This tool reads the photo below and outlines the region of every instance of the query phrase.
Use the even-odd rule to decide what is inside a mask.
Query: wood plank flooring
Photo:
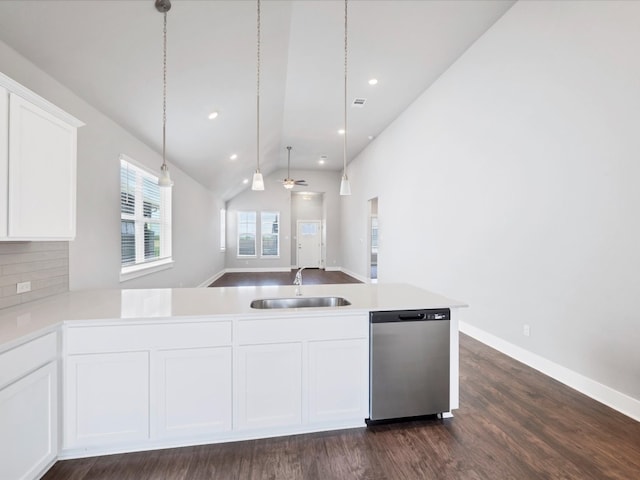
[[[109,456],[58,462],[43,479],[48,480],[260,480],[264,479],[339,480],[423,480],[427,479],[492,480],[515,479],[640,480],[640,424],[617,412],[462,334],[460,344],[460,383],[461,407],[452,419],[434,419],[322,433]]]
[[[208,287],[247,286],[288,285],[294,284],[293,283],[297,270],[292,270],[289,272],[252,272],[226,273]],[[325,284],[363,283],[358,280],[340,271],[326,271],[322,269],[306,269],[302,272],[304,285]]]

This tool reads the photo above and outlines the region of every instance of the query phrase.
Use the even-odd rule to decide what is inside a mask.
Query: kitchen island
[[[455,309],[466,305],[412,286],[397,284],[302,285],[302,296],[339,296],[348,299],[350,306],[259,310],[250,308],[252,299],[294,297],[297,290],[292,286],[233,287],[198,289],[105,290],[71,292],[24,306],[4,310],[0,316],[0,432],[2,443],[15,445],[15,452],[2,452],[0,477],[36,478],[57,459],[218,442],[364,426],[368,413],[369,311],[452,308],[451,335],[451,410],[458,407],[458,326]],[[12,432],[12,420],[23,415],[18,432]]]

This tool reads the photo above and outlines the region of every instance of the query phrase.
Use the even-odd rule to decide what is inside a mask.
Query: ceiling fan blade
[[[306,185],[304,186],[308,185],[306,181],[307,180],[295,180],[295,184],[298,185]]]

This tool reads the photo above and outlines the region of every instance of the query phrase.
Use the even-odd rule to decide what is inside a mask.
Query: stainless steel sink
[[[329,297],[304,297],[283,298],[256,299],[251,302],[250,307],[257,309],[271,309],[294,308],[323,307],[335,307],[352,305],[349,301],[342,297],[331,296]]]

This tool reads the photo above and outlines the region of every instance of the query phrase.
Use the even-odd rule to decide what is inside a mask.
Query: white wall
[[[291,253],[292,237],[296,235],[292,230],[291,207],[291,192],[283,187],[280,180],[286,177],[286,168],[265,176],[265,190],[260,192],[252,191],[249,184],[246,190],[227,202],[227,234],[226,267],[232,269],[260,270],[265,269],[287,269],[291,267]],[[248,258],[237,258],[237,211],[257,211],[259,216],[259,211],[279,211],[281,215],[280,236],[280,257],[276,259]],[[324,212],[326,223],[326,268],[337,268],[341,267],[340,242],[340,204],[339,195],[340,173],[333,171],[299,170],[291,170],[292,178],[308,180],[309,186],[304,189],[309,191],[324,193]],[[256,251],[260,251],[259,238]]]
[[[625,394],[640,400],[640,327],[637,301],[640,297],[640,160],[640,55],[640,2],[541,1],[517,3],[348,167],[354,196],[342,199],[342,234],[344,267],[359,274],[366,274],[366,223],[368,198],[379,196],[380,282],[406,281],[470,303],[465,319],[472,325]],[[523,324],[531,325],[531,337],[523,337]]]
[[[0,41],[0,69],[7,75],[86,123],[78,132],[77,219],[77,238],[69,244],[69,281],[71,290],[91,288],[136,288],[197,286],[224,268],[224,256],[218,250],[218,210],[223,204],[214,194],[170,164],[171,174],[175,184],[173,195],[173,256],[175,263],[174,268],[125,282],[119,283],[120,259],[119,153],[124,153],[157,172],[161,161],[161,156],[133,137],[125,130],[78,97],[5,44]]]

